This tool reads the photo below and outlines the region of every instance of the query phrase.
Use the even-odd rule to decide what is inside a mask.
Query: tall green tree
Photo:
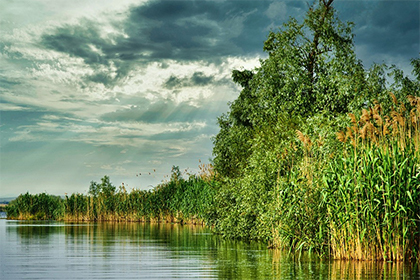
[[[216,171],[224,176],[233,178],[242,174],[251,153],[252,143],[255,138],[255,128],[269,125],[268,129],[276,127],[280,119],[284,122],[285,117],[292,118],[305,119],[319,113],[326,113],[335,116],[361,106],[368,97],[363,93],[367,91],[366,81],[367,75],[362,64],[355,56],[352,29],[353,23],[344,23],[339,20],[333,7],[333,0],[318,0],[311,5],[302,24],[292,18],[276,32],[270,31],[263,47],[264,51],[268,53],[268,58],[261,61],[261,65],[253,71],[248,70],[242,71],[234,70],[232,74],[233,81],[242,86],[242,90],[238,98],[230,104],[230,112],[219,118],[220,133],[214,138],[214,160]]]
[[[215,154],[214,163],[217,169],[219,175],[227,177],[234,177],[238,176],[245,166],[245,159],[250,155],[251,149],[250,145],[254,129],[252,118],[256,98],[252,94],[250,83],[254,75],[252,71],[248,70],[240,71],[235,69],[232,74],[232,80],[243,88],[238,98],[230,104],[230,113],[222,115],[218,120],[220,131],[214,139],[214,148],[213,153]]]

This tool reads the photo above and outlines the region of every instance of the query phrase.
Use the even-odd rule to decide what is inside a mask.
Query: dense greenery
[[[292,19],[276,33],[271,31],[263,47],[269,56],[255,70],[233,71],[233,80],[243,88],[238,98],[231,103],[229,112],[219,118],[220,132],[214,139],[214,164],[221,186],[216,193],[217,217],[215,228],[226,237],[259,239],[267,241],[273,246],[293,250],[308,250],[345,259],[380,259],[395,260],[416,258],[420,252],[420,181],[419,131],[418,126],[420,110],[417,106],[420,87],[420,59],[412,59],[414,79],[406,76],[394,66],[374,65],[367,71],[355,56],[351,24],[340,22],[330,0],[320,0],[311,6],[303,23]],[[339,142],[345,139],[354,144]],[[356,122],[356,115],[362,118]],[[337,133],[347,127],[345,132]]]
[[[8,218],[21,219],[37,219],[41,220],[50,219],[56,219],[60,218],[63,214],[63,206],[62,199],[58,196],[49,195],[45,193],[38,194],[32,195],[28,193],[19,195],[16,199],[11,201],[6,207],[6,210]]]
[[[64,199],[45,195],[21,195],[7,208],[9,217],[78,220],[122,220],[135,221],[152,220],[185,221],[197,219],[213,226],[216,232],[230,238],[255,239],[267,242],[271,246],[295,251],[306,250],[343,259],[403,260],[420,258],[420,96],[420,59],[412,59],[413,74],[410,78],[394,66],[374,65],[367,71],[354,53],[352,24],[340,22],[330,0],[318,0],[311,6],[303,23],[292,19],[277,32],[270,32],[263,48],[269,55],[258,68],[251,70],[233,70],[232,80],[243,88],[240,94],[230,105],[230,111],[217,119],[221,130],[214,138],[214,176],[192,176],[186,180],[181,177],[178,169],[174,168],[171,180],[149,191],[132,190],[129,194],[122,185],[118,190],[105,176],[100,183],[92,183],[88,195],[74,194]]]
[[[92,182],[88,195],[75,193],[64,198],[50,195],[44,193],[32,195],[28,193],[21,195],[10,203],[6,209],[8,218],[17,219],[49,219],[73,221],[158,221],[202,223],[212,219],[212,213],[214,190],[213,182],[203,174],[190,176],[186,181],[182,177],[177,166],[172,169],[172,178],[167,182],[162,184],[151,190],[133,190],[128,193],[123,185],[117,189],[110,181],[109,176],[104,176],[100,183]]]
[[[378,104],[369,110],[364,110],[359,121],[352,116],[352,126],[347,129],[347,133],[342,132],[337,134],[342,142],[350,141],[343,157],[337,157],[331,162],[324,175],[325,185],[322,191],[325,198],[327,218],[331,235],[330,241],[334,254],[339,258],[349,257],[358,259],[375,258],[382,258],[394,260],[399,260],[420,255],[420,241],[420,136],[419,132],[420,124],[420,97],[409,96],[411,106],[407,108],[394,98],[396,109],[391,111],[388,115],[381,115],[382,107]]]

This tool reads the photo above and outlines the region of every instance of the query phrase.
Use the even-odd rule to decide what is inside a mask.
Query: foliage
[[[332,0],[320,0],[311,6],[302,24],[291,18],[278,33],[271,32],[263,46],[268,55],[254,71],[234,71],[231,78],[243,88],[238,98],[230,104],[230,111],[219,119],[220,132],[214,139],[214,161],[218,184],[215,198],[216,208],[215,229],[226,237],[267,240],[274,247],[286,248],[292,251],[307,250],[342,258],[373,259],[408,259],[417,254],[419,226],[414,213],[420,213],[408,197],[418,198],[419,192],[415,165],[419,162],[414,126],[408,126],[409,119],[413,123],[414,114],[412,110],[402,111],[413,103],[420,88],[420,59],[412,59],[414,80],[406,76],[394,66],[374,65],[367,71],[355,56],[351,23],[340,23],[332,6]],[[356,201],[363,201],[366,212],[368,203],[375,205],[375,216],[380,207],[373,203],[371,199],[382,201],[380,197],[366,197],[371,189],[371,184],[384,185],[387,179],[393,181],[392,197],[386,216],[380,215],[376,218],[386,220],[372,224],[382,233],[387,232],[387,240],[378,238],[370,253],[367,244],[377,238],[376,233],[356,222],[366,221],[365,213],[355,206],[351,209],[342,208]],[[397,118],[405,122],[405,129],[393,129],[407,146],[397,146],[390,152],[365,143],[366,136],[375,139],[377,132],[369,132],[369,127],[375,124],[377,130],[390,129]],[[358,153],[350,153],[348,146],[341,144],[335,133],[344,129],[344,133],[339,138],[346,137],[346,131],[353,133],[354,149]],[[360,123],[361,127],[353,128],[347,116],[351,112],[365,117],[369,110],[371,122]],[[380,128],[374,120],[376,114],[366,108],[382,104],[383,123]],[[357,230],[370,231],[363,241],[358,240]],[[383,139],[385,147],[395,142],[390,135]],[[347,201],[338,195],[344,192],[349,196]],[[349,223],[347,231],[342,228],[345,222]],[[401,172],[400,177],[392,177],[395,172]],[[341,183],[355,183],[351,188]],[[393,92],[393,99],[389,99],[389,91]],[[393,80],[389,86],[388,76]],[[396,99],[404,101],[397,104]],[[377,169],[365,169],[373,166]]]
[[[388,116],[381,114],[382,107],[379,103],[373,108],[364,111],[359,121],[351,114],[352,126],[347,128],[347,133],[341,132],[337,134],[341,141],[351,143],[345,151],[343,157],[336,157],[331,163],[325,175],[325,187],[322,191],[328,214],[329,227],[331,231],[331,248],[336,258],[367,259],[400,260],[417,257],[420,251],[420,167],[420,97],[409,96],[408,101],[413,105],[406,109],[404,103],[399,103],[393,94],[392,97],[396,109],[391,110]]]
[[[337,143],[331,128],[338,129],[345,124],[341,115],[356,107],[361,107],[364,99],[362,95],[368,76],[361,64],[355,57],[351,30],[352,24],[340,22],[336,16],[331,1],[320,1],[311,6],[303,23],[298,23],[295,19],[291,19],[277,32],[270,32],[263,48],[268,54],[268,58],[261,61],[261,66],[253,71],[233,71],[232,77],[234,81],[243,87],[239,97],[230,104],[230,112],[219,119],[220,132],[214,139],[214,162],[216,172],[221,182],[216,198],[219,208],[219,219],[215,227],[227,236],[272,240],[272,228],[283,216],[274,210],[281,206],[279,195],[290,181],[290,176],[294,171],[298,175],[301,169],[308,165],[307,160],[312,157],[307,154],[310,149],[300,146],[296,138],[296,129],[307,134],[316,134],[319,141],[326,141],[330,144],[318,149],[317,159],[322,161],[332,153]],[[303,180],[294,177],[299,183]]]
[[[277,32],[270,32],[264,44],[264,51],[268,53],[268,58],[261,61],[261,65],[253,71],[247,70],[242,71],[234,70],[232,74],[233,81],[242,86],[242,90],[238,98],[230,104],[230,112],[219,118],[220,131],[213,141],[215,146],[213,150],[215,169],[220,176],[234,178],[243,176],[253,152],[253,146],[258,139],[258,128],[264,126],[272,135],[279,121],[283,121],[286,116],[288,122],[299,122],[301,126],[305,124],[305,120],[317,114],[324,114],[335,117],[352,110],[361,108],[365,102],[377,96],[371,96],[367,81],[374,80],[377,75],[376,71],[371,71],[371,75],[364,70],[361,62],[357,60],[354,51],[352,28],[352,23],[342,23],[337,17],[331,1],[320,1],[311,6],[303,23],[299,24],[293,17]]]
[[[9,203],[6,208],[7,216],[12,218],[34,220],[32,219],[41,220],[50,220],[57,219],[62,216],[63,212],[63,206],[61,197],[50,195],[44,193],[33,195],[26,193],[20,195],[14,200]]]
[[[214,190],[212,179],[212,167],[202,164],[200,175],[191,175],[187,180],[183,179],[178,167],[173,167],[171,179],[151,190],[140,190],[134,189],[129,193],[122,184],[118,189],[113,185],[107,175],[102,178],[101,183],[91,182],[88,195],[74,193],[63,198],[45,194],[33,195],[28,193],[21,195],[9,204],[7,211],[8,219],[48,219],[82,221],[152,221],[165,220],[171,222],[185,222],[202,223],[210,218],[212,213]]]

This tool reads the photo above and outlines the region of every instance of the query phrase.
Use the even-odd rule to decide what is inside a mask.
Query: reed
[[[391,108],[389,114],[384,114],[380,104],[376,103],[374,107],[363,110],[359,120],[351,114],[352,126],[347,128],[345,133],[340,131],[336,136],[342,143],[350,143],[342,156],[333,160],[324,176],[325,186],[323,193],[324,201],[327,207],[327,218],[331,234],[330,239],[330,247],[332,255],[339,259],[376,260],[385,260],[398,261],[418,258],[420,251],[420,161],[419,141],[420,97],[408,96],[412,108],[408,108],[391,94],[395,108]]]
[[[200,175],[191,175],[187,180],[183,179],[177,167],[173,168],[172,178],[167,182],[160,184],[152,190],[140,190],[134,189],[129,193],[123,185],[118,187],[113,186],[108,176],[103,177],[100,183],[92,182],[88,194],[73,193],[62,198],[46,194],[33,195],[28,193],[21,195],[7,207],[8,219],[49,219],[71,221],[129,221],[172,222],[201,224],[208,220],[211,215],[211,209],[213,202],[214,190],[211,167],[203,164],[200,168]]]
[[[44,193],[33,195],[26,193],[20,195],[14,200],[9,203],[6,208],[7,217],[13,219],[40,220],[50,220],[57,219],[62,216],[64,211],[61,198],[57,196],[49,195]]]
[[[276,191],[277,196],[276,209],[277,221],[273,226],[273,236],[271,242],[272,247],[288,250],[290,252],[297,252],[300,254],[304,251],[315,252],[322,254],[326,251],[325,248],[328,241],[328,227],[324,218],[326,211],[325,206],[320,199],[322,196],[320,184],[322,171],[325,165],[325,156],[322,150],[325,143],[325,139],[319,135],[317,140],[312,140],[309,136],[298,130],[297,129],[296,134],[298,141],[296,145],[291,145],[285,154],[292,154],[291,158],[285,157],[283,160],[289,161],[289,168],[287,172],[278,172]],[[301,153],[301,158],[297,157],[300,149]],[[281,173],[286,175],[280,176]]]

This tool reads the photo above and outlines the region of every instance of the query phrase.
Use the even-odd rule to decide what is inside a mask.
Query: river
[[[192,279],[358,279],[420,279],[419,266],[414,264],[407,265],[391,263],[385,263],[322,261],[316,258],[292,257],[286,253],[267,249],[265,245],[257,242],[242,242],[225,240],[219,236],[211,234],[209,229],[199,226],[185,226],[169,224],[127,223],[75,223],[24,221],[15,221],[0,219],[0,279]]]

